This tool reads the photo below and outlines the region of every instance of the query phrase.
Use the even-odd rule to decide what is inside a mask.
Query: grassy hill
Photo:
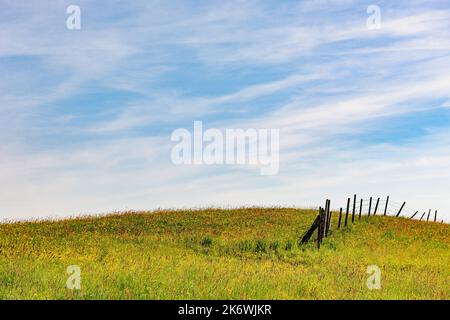
[[[167,211],[131,213],[57,221],[29,222],[0,225],[0,299],[32,299],[448,299],[450,295],[450,225],[422,222],[390,217],[364,217],[346,229],[336,230],[337,220],[335,215],[332,222],[332,235],[325,239],[321,249],[317,250],[314,242],[299,248],[298,241],[318,213],[310,210],[249,208],[234,210]],[[66,270],[69,265],[78,265],[81,269],[81,290],[70,290],[66,288],[67,275]],[[378,265],[382,271],[380,290],[369,290],[366,285],[368,265]]]

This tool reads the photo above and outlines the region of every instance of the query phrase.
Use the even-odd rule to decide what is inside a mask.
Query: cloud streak
[[[186,1],[166,2],[137,1],[130,4],[115,2],[104,6],[81,0],[82,29],[73,33],[65,28],[67,1],[34,5],[21,1],[1,1],[0,28],[0,71],[8,76],[0,78],[0,180],[0,217],[14,219],[102,212],[127,208],[148,209],[160,207],[266,205],[316,206],[329,196],[337,206],[355,191],[364,196],[390,194],[394,199],[410,201],[407,206],[422,210],[431,207],[438,209],[446,220],[450,222],[450,203],[447,196],[450,186],[449,127],[450,77],[450,8],[437,1],[422,1],[380,4],[382,21],[380,30],[367,30],[366,25],[368,1],[320,1],[301,2],[245,1],[202,1],[195,9]],[[233,166],[174,166],[170,160],[170,133],[177,128],[192,128],[193,120],[202,120],[206,127],[225,128],[280,128],[280,174],[262,178],[256,168]]]

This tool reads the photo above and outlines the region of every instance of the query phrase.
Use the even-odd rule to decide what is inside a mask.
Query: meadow
[[[232,210],[218,209],[134,212],[62,220],[9,223],[0,224],[0,299],[449,299],[450,292],[450,225],[389,217],[363,217],[346,228],[336,229],[337,218],[334,214],[331,227],[332,233],[318,250],[314,242],[301,246],[297,242],[314,220],[318,211],[280,208],[244,208]],[[369,276],[366,272],[368,265],[377,265],[381,270],[381,290],[369,290],[365,282]],[[70,290],[65,286],[69,275],[66,271],[71,264],[81,268],[81,290]]]

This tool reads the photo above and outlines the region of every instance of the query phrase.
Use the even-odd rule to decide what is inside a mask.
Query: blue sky
[[[450,2],[446,1],[207,1],[0,1],[0,205],[0,218],[9,219],[53,217],[131,209],[257,205],[318,206],[331,197],[334,206],[342,206],[355,191],[364,198],[390,195],[395,202],[407,201],[408,210],[438,209],[442,218],[450,219]],[[273,176],[262,176],[253,168],[238,166],[176,166],[170,161],[171,132],[178,128],[192,129],[194,120],[201,120],[208,128],[275,128],[280,130],[280,172]],[[81,7],[81,30],[68,30],[66,9],[71,3]],[[381,28],[373,30],[366,27],[368,5],[377,5],[381,11]]]

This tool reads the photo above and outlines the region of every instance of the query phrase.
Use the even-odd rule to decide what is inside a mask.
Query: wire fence
[[[324,208],[318,207],[319,213],[312,225],[300,240],[301,244],[307,243],[317,229],[317,244],[319,249],[323,241],[331,232],[331,220],[333,214],[339,214],[337,229],[343,227],[347,227],[349,223],[353,223],[365,216],[369,217],[378,215],[383,216],[405,217],[411,219],[416,219],[420,221],[433,222],[438,222],[438,210],[417,210],[408,206],[405,200],[401,203],[391,200],[389,195],[385,198],[377,197],[372,197],[365,199],[357,197],[357,194],[347,199],[345,206],[340,207],[339,210],[331,210],[331,200],[327,199]],[[445,222],[441,219],[441,223]]]

